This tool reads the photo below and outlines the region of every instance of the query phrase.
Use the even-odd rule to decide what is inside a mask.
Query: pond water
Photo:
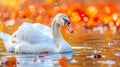
[[[102,36],[98,35],[93,34],[96,36],[94,38],[93,35],[89,35],[85,36],[82,35],[78,37],[80,37],[82,36],[82,39],[79,39],[79,38],[74,41],[73,39],[71,43],[73,49],[73,53],[69,53],[53,54],[22,54],[6,53],[0,53],[0,58],[1,56],[0,63],[0,67],[120,67],[120,45],[119,47],[120,42],[119,33],[117,36],[117,34],[113,36],[112,35],[108,37],[106,35],[105,38],[102,34]]]
[[[108,51],[107,53],[106,51],[106,54],[101,53],[97,55],[101,55],[101,57],[98,56],[98,57],[93,56],[93,54],[91,48],[82,49],[84,48],[78,49],[78,46],[77,49],[73,52],[75,53],[70,53],[54,54],[6,54],[6,56],[1,57],[1,66],[6,67],[119,67],[120,65],[120,54],[119,52],[115,54],[112,54],[112,53]],[[108,49],[109,51],[109,48]],[[4,54],[5,56],[5,53]]]

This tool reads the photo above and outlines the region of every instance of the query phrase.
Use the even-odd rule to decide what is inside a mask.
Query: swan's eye
[[[67,19],[63,18],[64,22],[64,24],[67,24],[65,23],[70,24],[70,21]]]

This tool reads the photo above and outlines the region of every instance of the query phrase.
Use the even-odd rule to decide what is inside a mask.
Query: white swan
[[[29,23],[23,23],[19,28],[12,36],[12,44],[13,44],[12,48],[9,48],[13,50],[11,51],[14,51],[18,53],[35,53],[46,52],[46,51],[50,53],[68,52],[72,52],[72,49],[70,45],[65,41],[61,35],[60,30],[60,25],[64,25],[69,31],[70,32],[72,33],[73,32],[71,28],[70,27],[70,23],[68,18],[66,14],[60,13],[61,14],[57,14],[53,20],[52,23],[51,27],[52,29],[49,28],[49,27],[42,25],[38,23],[33,24]],[[52,35],[54,36],[51,36]]]

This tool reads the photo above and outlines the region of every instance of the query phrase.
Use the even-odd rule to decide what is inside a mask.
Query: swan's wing
[[[8,52],[8,49],[12,46],[11,43],[10,38],[12,37],[10,35],[6,33],[0,32],[0,38],[2,39],[7,50]]]
[[[32,43],[38,43],[42,41],[45,41],[43,40],[51,37],[47,36],[50,34],[48,33],[43,33],[45,32],[49,32],[50,31],[49,28],[45,27],[41,25],[37,25],[39,24],[35,25],[28,23],[23,23],[18,29],[12,36],[12,41],[15,41],[17,43],[21,43],[21,41],[26,41]],[[47,29],[46,30],[46,28],[47,28]]]
[[[4,40],[5,41],[7,41],[10,37],[10,35],[6,33],[0,32],[0,38]]]
[[[37,28],[35,29],[39,30],[44,34],[50,37],[51,38],[53,38],[52,33],[52,31],[50,27],[43,25],[39,23],[35,23],[33,24],[34,28]]]
[[[50,27],[44,25],[39,23],[34,23],[32,26],[32,24],[27,22],[22,22],[24,23],[20,26],[23,27],[32,27],[33,26],[35,29],[40,31],[41,33],[46,35],[50,37],[50,38],[54,38],[52,36],[52,31]]]

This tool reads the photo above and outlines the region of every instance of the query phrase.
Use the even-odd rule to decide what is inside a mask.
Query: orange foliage
[[[6,63],[6,67],[16,67],[16,58],[14,57],[9,57],[8,59],[7,57]]]
[[[63,57],[58,60],[60,65],[62,66],[60,67],[67,67],[67,58],[65,57]]]
[[[120,13],[117,9],[117,7],[113,4],[109,4],[107,3],[106,5],[102,3],[102,1],[95,4],[96,3],[91,4],[86,2],[85,4],[78,0],[78,2],[76,1],[67,1],[62,2],[62,0],[58,1],[59,0],[41,0],[37,1],[31,0],[15,0],[11,1],[7,0],[1,0],[0,3],[1,4],[0,7],[0,27],[0,31],[3,31],[8,33],[12,33],[18,28],[13,29],[13,31],[9,32],[11,31],[5,30],[5,29],[10,26],[6,26],[5,22],[11,19],[14,19],[16,24],[9,27],[17,27],[22,24],[23,21],[27,21],[32,22],[32,23],[37,22],[51,26],[50,25],[50,24],[54,16],[58,13],[66,13],[69,17],[71,21],[71,22],[74,26],[74,28],[78,29],[78,25],[83,27],[87,26],[92,27],[90,26],[95,26],[97,25],[99,21],[103,23],[102,24],[108,23],[112,21],[113,21],[113,14],[115,13],[119,15],[120,15]],[[116,23],[120,23],[118,19],[117,19]],[[11,7],[10,4],[7,3],[11,3],[12,5]]]
[[[31,14],[30,10],[26,9],[27,10],[23,10],[19,11],[19,16],[23,18],[27,18],[31,16]]]

